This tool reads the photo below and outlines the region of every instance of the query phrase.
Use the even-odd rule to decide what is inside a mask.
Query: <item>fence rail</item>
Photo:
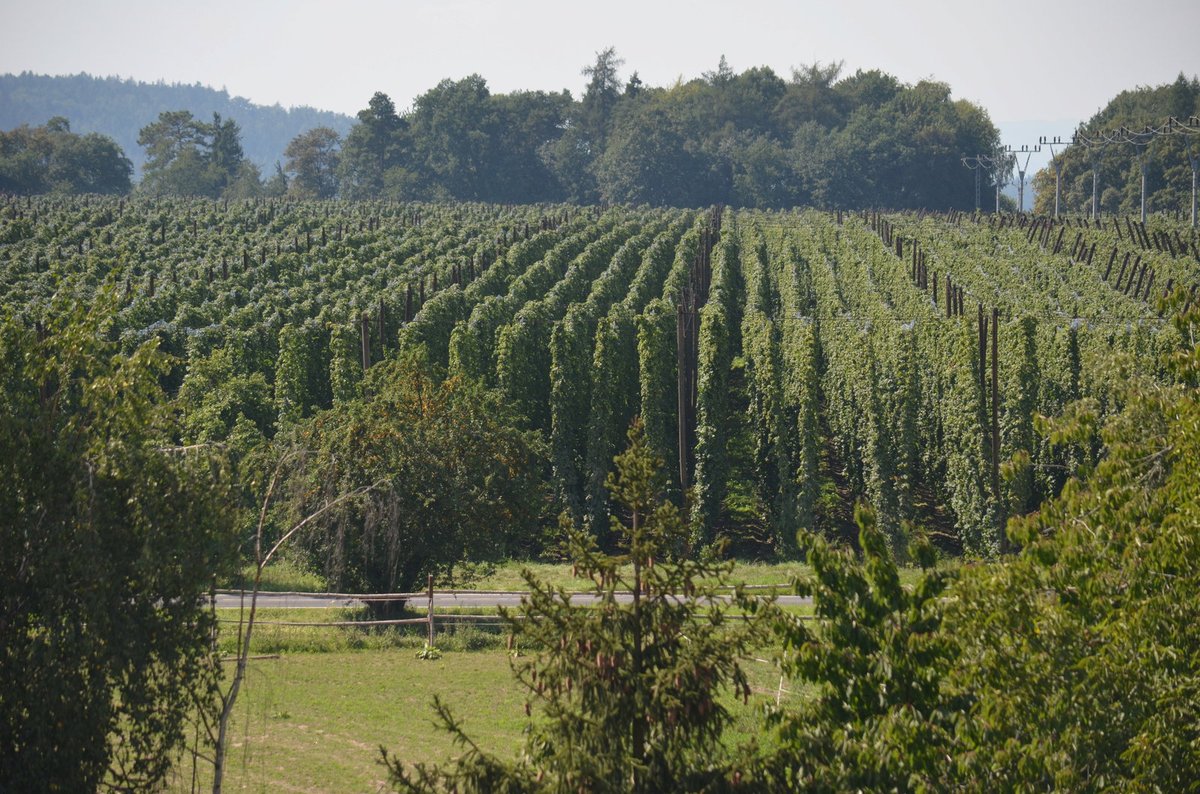
[[[288,621],[255,619],[256,625],[268,626],[326,628],[344,628],[385,626],[426,625],[428,629],[428,643],[433,646],[437,624],[472,623],[479,625],[504,625],[506,620],[523,620],[522,615],[503,618],[499,614],[434,613],[435,596],[529,596],[529,591],[448,589],[436,591],[433,587],[433,577],[429,576],[426,590],[419,592],[395,593],[322,593],[295,591],[272,591],[258,595],[331,599],[353,601],[366,604],[396,602],[424,602],[426,613],[424,617],[335,621]],[[779,591],[788,589],[790,585],[743,585],[741,589],[751,591]],[[245,590],[215,590],[218,595],[250,598],[251,594]],[[241,619],[219,618],[219,622],[236,623]],[[715,588],[722,590],[734,590],[738,586],[731,585]],[[616,591],[616,595],[632,595],[632,591]],[[343,608],[344,604],[329,604],[327,608]],[[812,620],[812,615],[800,615],[801,620]],[[745,616],[731,615],[730,619],[744,619]],[[469,608],[494,608],[485,606]],[[589,594],[584,590],[580,595]]]

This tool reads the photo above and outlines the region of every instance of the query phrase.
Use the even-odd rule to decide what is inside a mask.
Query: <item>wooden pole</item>
[[[686,493],[688,486],[687,458],[688,454],[687,441],[687,356],[686,311],[685,305],[681,304],[677,311],[677,434],[679,476],[681,491]],[[686,289],[684,299],[686,303]]]
[[[368,315],[364,312],[360,317],[361,357],[364,373],[370,366],[370,337],[369,319]]]
[[[433,648],[435,638],[434,607],[433,574],[427,575],[427,609],[428,631],[427,645]]]
[[[378,300],[377,321],[379,341],[379,348],[382,356],[384,355],[385,347],[386,331],[385,308],[384,301],[381,296]]]
[[[987,323],[981,302],[978,306],[978,318],[979,348],[978,355],[981,398],[984,402],[984,407],[986,411],[986,363],[987,341]]]
[[[999,545],[1001,553],[1005,553],[1009,550],[1005,530],[1005,519],[1000,490],[999,465],[1000,439],[998,412],[998,354],[999,310],[993,307],[992,314],[991,362],[991,409],[992,443],[991,455],[992,469],[992,486],[999,522]]]

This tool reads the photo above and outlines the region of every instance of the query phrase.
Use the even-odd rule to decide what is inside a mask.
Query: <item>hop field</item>
[[[1154,375],[1162,354],[1179,342],[1157,304],[1171,289],[1194,290],[1199,264],[1195,231],[1160,217],[1148,223],[999,216],[744,211],[275,201],[81,199],[9,199],[0,210],[0,295],[8,312],[33,325],[65,306],[110,294],[119,304],[110,332],[128,352],[150,338],[175,358],[164,383],[179,402],[181,443],[223,441],[246,431],[265,440],[356,395],[365,368],[416,349],[447,378],[473,379],[498,392],[523,429],[539,434],[548,458],[544,478],[556,506],[603,539],[609,526],[605,479],[630,419],[642,416],[651,445],[670,469],[670,496],[688,508],[697,549],[724,537],[744,556],[789,555],[796,530],[850,537],[850,504],[869,502],[898,550],[913,526],[932,531],[945,550],[985,556],[1000,550],[1005,517],[1031,511],[1099,453],[1093,444],[1051,450],[1034,432],[1035,419],[1086,397],[1111,412],[1113,384],[1133,373]]]

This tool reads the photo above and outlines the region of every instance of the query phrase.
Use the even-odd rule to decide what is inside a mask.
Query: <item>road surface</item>
[[[364,606],[364,601],[352,596],[259,592],[257,608],[284,609],[324,609]],[[493,608],[502,606],[516,609],[520,604],[521,594],[500,593],[483,591],[477,593],[467,592],[445,593],[434,592],[434,609],[459,608]],[[226,591],[217,594],[217,608],[237,608],[242,601],[239,595]],[[782,606],[811,606],[811,598],[792,595],[780,595],[775,602]],[[572,603],[583,605],[594,603],[597,597],[590,593],[572,594]],[[410,601],[411,606],[424,608],[427,604],[427,600],[423,595]],[[630,594],[617,594],[618,601],[627,602],[632,599]],[[248,594],[246,600],[247,606],[250,598]]]

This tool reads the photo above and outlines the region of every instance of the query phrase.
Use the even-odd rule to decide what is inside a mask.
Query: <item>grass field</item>
[[[228,791],[275,792],[377,792],[384,786],[386,774],[379,762],[381,745],[406,763],[446,761],[458,752],[446,734],[433,729],[431,701],[436,693],[461,717],[469,734],[485,749],[510,758],[518,752],[528,720],[524,714],[524,694],[511,677],[508,653],[498,648],[476,651],[449,651],[437,660],[419,660],[410,647],[387,650],[285,653],[279,658],[252,661],[235,717],[226,785]],[[729,697],[725,700],[735,719],[729,741],[737,743],[759,733],[764,707],[775,702],[780,679],[774,665],[750,660],[746,664],[755,693],[747,707]],[[190,790],[193,767],[185,760],[170,787],[173,792]]]
[[[458,652],[432,661],[418,660],[410,649],[381,651],[284,654],[281,658],[252,661],[235,716],[226,784],[229,791],[378,792],[387,776],[379,762],[381,745],[405,760],[430,762],[449,758],[455,750],[446,736],[432,729],[430,702],[436,692],[460,714],[482,745],[510,755],[517,749],[525,721],[522,698],[512,683],[504,652]],[[188,790],[191,782],[190,764],[184,762],[173,790]]]
[[[463,589],[515,591],[528,590],[522,571],[527,570],[540,580],[573,591],[587,590],[591,586],[587,580],[572,577],[570,564],[538,561],[507,561],[493,565],[482,566],[476,577],[454,585]],[[811,573],[811,568],[800,561],[772,562],[736,561],[730,582],[748,585],[779,585],[785,588],[779,592],[785,592],[793,579]],[[287,561],[268,566],[264,572],[262,589],[270,591],[322,591],[326,589],[324,580],[317,574],[306,571]],[[902,568],[900,572],[902,582],[911,582],[918,576],[915,569]],[[248,580],[252,577],[252,569],[245,572]]]
[[[461,717],[469,734],[484,748],[507,758],[518,752],[529,720],[524,716],[524,694],[512,678],[502,630],[440,627],[437,644],[444,654],[437,660],[417,659],[416,652],[424,645],[424,627],[378,629],[285,626],[272,623],[352,620],[366,617],[356,610],[261,610],[255,632],[254,654],[278,654],[278,658],[253,660],[236,714],[226,786],[229,791],[370,792],[386,790],[386,771],[380,763],[380,745],[407,763],[447,761],[459,752],[446,734],[433,729],[432,699],[437,694]],[[724,700],[734,719],[727,740],[732,744],[761,737],[765,711],[777,701],[803,697],[781,679],[770,649],[745,662],[754,693],[748,706],[727,696]],[[572,578],[569,564],[508,562],[493,566],[471,584],[474,589],[525,590],[521,570],[530,569],[538,578],[569,589],[586,589],[587,581]],[[784,585],[810,571],[803,563],[739,563],[731,580],[756,585]],[[322,590],[320,578],[287,564],[268,569],[265,590]],[[184,760],[170,789],[177,791],[191,789],[193,764]],[[221,649],[232,654],[232,623],[224,623]],[[236,621],[236,610],[220,610],[222,620]],[[911,581],[917,572],[902,570],[902,580]],[[197,773],[204,789],[204,769]]]

